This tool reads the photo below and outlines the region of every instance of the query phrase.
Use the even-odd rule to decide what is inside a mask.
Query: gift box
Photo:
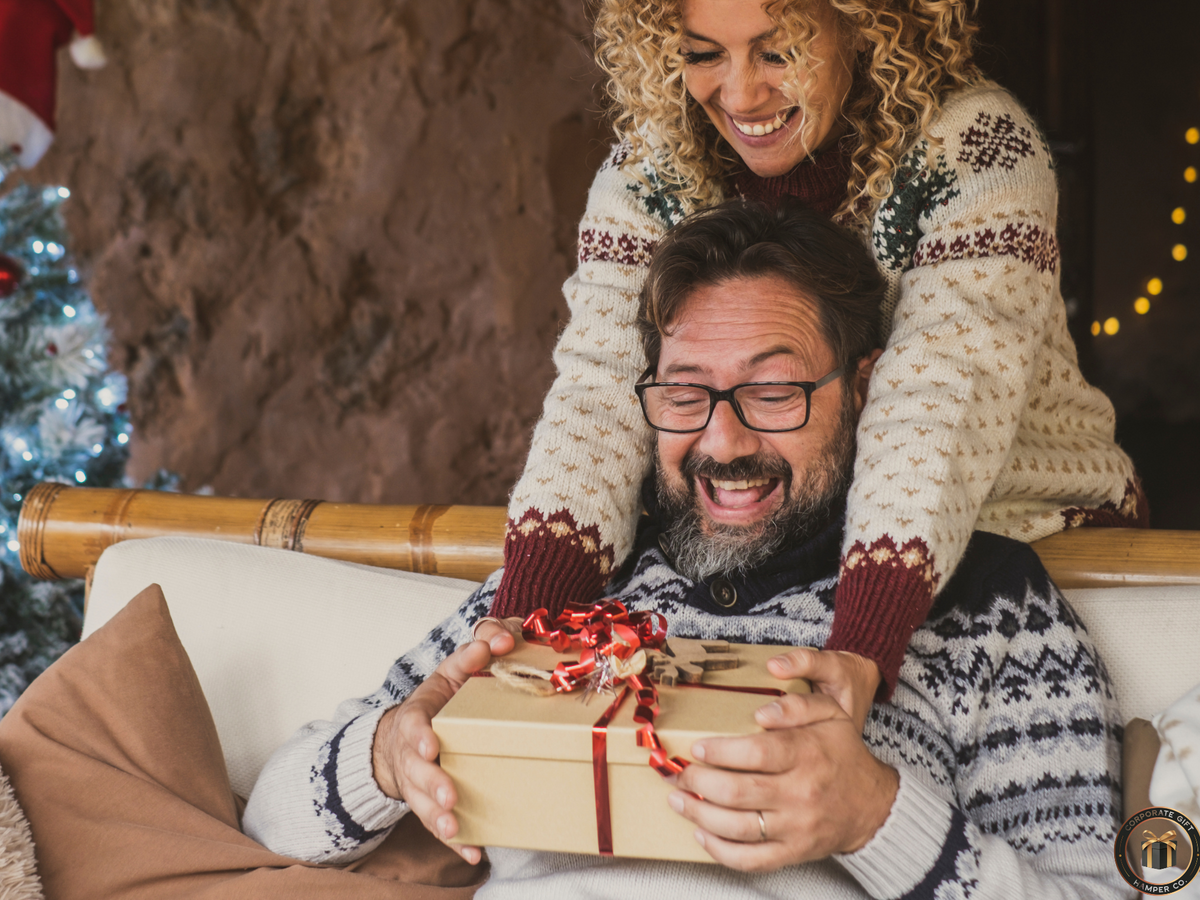
[[[1142,833],[1147,838],[1142,845],[1142,868],[1163,869],[1175,866],[1176,833],[1173,829],[1160,836],[1156,836],[1150,831],[1146,830]]]
[[[807,681],[781,681],[768,674],[766,661],[791,647],[743,645],[668,639],[646,670],[658,667],[657,712],[646,735],[648,692],[635,690],[645,679],[617,685],[614,693],[579,690],[547,696],[530,696],[495,677],[473,676],[432,721],[441,745],[440,764],[455,782],[459,799],[454,811],[460,826],[455,843],[631,857],[712,862],[694,838],[695,825],[670,809],[665,798],[674,788],[658,773],[687,763],[693,741],[708,737],[761,732],[753,712],[785,691],[801,694],[810,690]],[[526,666],[543,672],[567,670],[581,655],[518,639],[515,650],[501,659],[507,667]],[[654,745],[662,746],[654,768],[650,758]]]

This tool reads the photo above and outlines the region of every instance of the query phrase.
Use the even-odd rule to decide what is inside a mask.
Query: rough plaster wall
[[[210,484],[218,494],[393,502],[502,503],[520,471],[542,396],[554,374],[549,353],[566,312],[559,288],[573,264],[574,227],[603,148],[581,0],[114,0],[99,5],[99,31],[112,61],[99,73],[78,72],[62,59],[58,141],[33,177],[69,185],[68,220],[95,297],[114,333],[113,362],[127,373],[135,428],[130,474],[140,480],[162,466],[182,474],[186,490]]]

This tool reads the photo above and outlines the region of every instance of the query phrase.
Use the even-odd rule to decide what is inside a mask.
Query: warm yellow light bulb
[[[1149,280],[1146,285],[1147,292],[1153,296],[1160,294],[1164,288],[1163,281],[1159,278],[1156,277]]]
[[[1103,329],[1106,334],[1111,336],[1117,334],[1120,327],[1120,323],[1116,317],[1111,317],[1106,319],[1103,325]]]
[[[1091,328],[1091,334],[1094,336],[1098,336],[1101,332],[1101,325],[1099,321],[1093,321]]]
[[[1171,218],[1175,224],[1183,224],[1186,220],[1186,212],[1183,207],[1179,207],[1172,211]]]
[[[1138,297],[1134,304],[1134,311],[1141,315],[1148,313],[1151,305],[1149,299],[1145,297]]]
[[[1186,259],[1188,254],[1186,246],[1182,244],[1177,244],[1172,249],[1172,256],[1177,261],[1182,261]]]
[[[1200,128],[1192,127],[1186,131],[1185,136],[1186,141],[1190,144],[1195,144],[1200,143]]]
[[[1189,183],[1195,183],[1198,177],[1198,173],[1196,167],[1190,166],[1184,170],[1184,179]]]

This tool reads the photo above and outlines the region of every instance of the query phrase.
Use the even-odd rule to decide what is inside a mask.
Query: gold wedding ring
[[[761,810],[757,812],[758,823],[760,835],[760,842],[765,842],[767,839],[767,834],[764,816]]]

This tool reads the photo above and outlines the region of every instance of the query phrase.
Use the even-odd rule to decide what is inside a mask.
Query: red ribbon
[[[562,614],[551,621],[547,609],[538,609],[523,622],[522,633],[526,641],[550,646],[559,654],[578,649],[581,657],[575,663],[559,662],[551,676],[551,681],[558,693],[569,693],[586,683],[608,655],[625,661],[641,647],[660,649],[666,642],[667,622],[663,614],[651,612],[629,612],[620,601],[608,599],[589,604],[569,603]],[[613,845],[607,761],[607,728],[630,693],[634,694],[637,704],[633,718],[641,727],[637,733],[637,745],[650,751],[648,764],[664,778],[680,773],[690,762],[679,757],[668,757],[654,726],[659,711],[658,692],[643,672],[623,678],[613,678],[612,687],[625,684],[614,700],[592,726],[592,754],[598,847],[601,855],[613,856]],[[784,697],[781,689],[697,684],[684,684],[680,686]]]
[[[522,633],[526,641],[548,645],[561,653],[577,647],[582,653],[576,663],[559,662],[552,674],[551,681],[558,693],[568,693],[578,688],[598,667],[600,657],[611,656],[624,660],[633,655],[640,646],[659,650],[665,643],[667,627],[665,616],[654,612],[637,612],[630,614],[621,602],[613,600],[602,600],[592,604],[572,603],[551,623],[547,609],[538,609],[523,622]],[[650,750],[648,764],[664,778],[677,774],[689,764],[685,759],[668,756],[654,728],[659,709],[657,690],[641,672],[624,679],[614,679],[614,687],[624,681],[625,687],[592,727],[592,752],[598,843],[600,855],[612,855],[612,836],[607,763],[607,727],[630,692],[634,692],[637,704],[633,718],[641,727],[637,733],[637,745]]]

